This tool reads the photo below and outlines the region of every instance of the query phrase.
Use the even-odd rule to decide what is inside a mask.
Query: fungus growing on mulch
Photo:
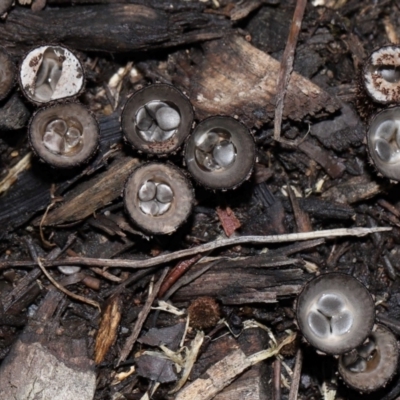
[[[307,283],[298,297],[297,302],[297,319],[299,327],[306,340],[317,349],[328,354],[343,354],[361,345],[369,335],[373,327],[375,316],[375,306],[371,295],[365,286],[355,278],[349,275],[337,273],[327,273],[315,278]]]
[[[56,45],[43,45],[32,49],[26,54],[21,63],[19,73],[19,80],[21,89],[23,93],[29,100],[37,105],[42,105],[50,102],[74,98],[78,96],[84,89],[84,74],[82,65],[77,56],[70,50],[64,46]]]
[[[173,165],[154,162],[137,167],[128,179],[125,186],[124,195],[124,199],[125,209],[135,224],[145,231],[151,234],[168,234],[173,232],[182,224],[186,221],[191,211],[194,199],[194,195],[192,187],[189,181],[181,170]]]
[[[255,159],[255,144],[252,136],[246,126],[232,117],[220,116],[215,116],[203,120],[195,129],[187,141],[185,148],[185,160],[188,170],[195,180],[202,185],[211,189],[235,189],[250,177],[253,167]]]
[[[155,84],[144,88],[133,94],[127,102],[123,111],[121,121],[122,128],[125,138],[133,147],[141,152],[160,155],[175,152],[182,144],[189,133],[192,125],[194,115],[192,105],[186,96],[173,86],[164,84]]]
[[[31,120],[29,127],[29,138],[31,146],[33,150],[41,160],[57,168],[72,168],[83,164],[89,160],[94,154],[98,147],[99,135],[99,128],[96,120],[92,114],[82,105],[78,103],[67,103],[65,104],[59,104],[46,108],[42,109],[35,113]]]

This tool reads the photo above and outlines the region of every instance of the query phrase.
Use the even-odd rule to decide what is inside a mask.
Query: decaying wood
[[[266,332],[260,329],[252,328],[243,331],[236,340],[230,336],[223,336],[211,342],[205,350],[203,351],[195,365],[191,375],[191,381],[193,381],[201,376],[210,367],[233,351],[239,348],[247,355],[260,351],[268,347],[268,336]],[[215,400],[258,400],[269,399],[271,391],[269,385],[270,369],[266,363],[260,363],[253,366],[242,374],[233,382],[216,395]]]
[[[293,371],[292,380],[289,396],[289,400],[297,400],[298,396],[298,392],[300,383],[301,374],[303,359],[303,351],[304,350],[300,349],[297,352],[296,357],[295,366]]]
[[[29,118],[31,114],[17,93],[14,93],[11,97],[6,100],[4,104],[0,105],[0,131],[11,131],[15,130],[20,129],[26,126]]]
[[[16,7],[10,12],[6,21],[0,25],[0,46],[5,47],[12,55],[21,56],[30,46],[42,44],[44,41],[58,43],[63,43],[73,48],[86,51],[121,52],[135,51],[171,47],[221,37],[223,33],[231,24],[228,20],[199,12],[183,12],[175,14],[169,14],[164,11],[136,4],[109,4],[48,9],[35,13],[28,9]]]
[[[88,358],[86,343],[86,339],[77,339],[57,334],[58,323],[54,316],[64,295],[56,290],[50,290],[37,311],[35,316],[30,322],[16,342],[9,354],[3,362],[0,369],[0,399],[17,399],[32,400],[40,398],[58,400],[72,399],[79,400],[87,400],[93,398],[96,382],[96,378],[94,370],[94,363]]]
[[[188,386],[181,390],[176,397],[176,400],[209,400],[213,398],[223,389],[232,382],[235,378],[249,367],[258,363],[279,353],[280,349],[285,345],[292,342],[295,338],[295,335],[288,335],[278,346],[267,350],[263,350],[257,353],[248,356],[240,349],[235,350],[229,354],[224,358],[209,368],[203,375]]]
[[[43,222],[43,225],[47,226],[79,221],[87,217],[93,213],[98,209],[110,203],[122,194],[123,187],[128,177],[133,170],[139,163],[138,159],[130,157],[123,157],[114,161],[106,171],[98,175],[89,181],[78,185],[76,189],[69,192],[65,202],[59,207],[49,213]]]
[[[274,140],[289,142],[281,137],[281,128],[285,98],[291,74],[293,69],[294,57],[297,42],[301,27],[305,9],[307,4],[307,0],[297,0],[293,18],[290,27],[289,35],[283,55],[277,81],[277,88],[276,103],[274,123]]]
[[[126,360],[134,345],[140,333],[144,323],[151,309],[151,307],[158,294],[160,287],[166,276],[170,268],[165,268],[158,280],[155,284],[144,305],[133,327],[130,335],[127,339],[120,353],[118,364]]]
[[[225,39],[209,42],[203,45],[204,56],[199,59],[187,60],[187,55],[181,52],[170,58],[171,69],[178,68],[177,72],[174,76],[174,83],[179,87],[187,92],[194,106],[198,118],[202,119],[211,115],[227,115],[236,116],[249,126],[259,126],[264,122],[271,120],[274,115],[277,89],[276,83],[280,66],[279,62],[262,51],[254,47],[243,38],[237,35],[231,35]],[[324,110],[332,112],[339,107],[337,101],[327,93],[307,79],[293,72],[287,91],[283,116],[295,120],[300,120],[307,115],[314,115]]]

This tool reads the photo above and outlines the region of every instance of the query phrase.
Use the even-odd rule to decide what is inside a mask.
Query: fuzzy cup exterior
[[[396,181],[400,181],[400,107],[390,107],[376,114],[371,121],[368,129],[367,136],[368,151],[373,163],[377,169],[383,176]]]
[[[139,227],[150,234],[169,234],[174,232],[181,225],[186,221],[191,212],[194,199],[194,192],[190,182],[182,171],[176,167],[169,164],[165,164],[156,162],[153,162],[137,167],[133,172],[125,184],[124,196],[124,202],[126,211],[134,223]],[[143,206],[144,202],[140,199],[143,189],[147,182],[152,182],[158,185],[166,185],[172,190],[172,197],[169,202],[168,208],[161,213],[154,215]]]
[[[12,88],[14,84],[15,78],[15,67],[13,62],[11,58],[7,52],[0,47],[0,101],[7,97]]]
[[[397,341],[393,334],[385,327],[378,325],[371,334],[367,342],[347,354],[341,356],[339,360],[339,372],[346,383],[351,387],[362,392],[369,392],[374,391],[386,385],[389,380],[394,376],[397,371],[399,354],[399,350]]]
[[[187,139],[184,152],[186,166],[189,172],[198,183],[207,188],[217,190],[222,190],[235,189],[251,176],[255,160],[255,143],[252,135],[246,126],[232,117],[222,116],[214,116],[206,119],[197,125],[191,136]]]
[[[328,354],[343,354],[362,344],[371,332],[375,318],[375,306],[371,295],[365,286],[352,276],[338,273],[327,273],[313,279],[305,285],[297,300],[297,320],[299,328],[307,341],[318,350]]]
[[[67,103],[63,104],[56,104],[50,107],[41,109],[33,115],[29,127],[29,140],[34,153],[43,161],[55,168],[72,168],[77,167],[87,162],[94,154],[98,148],[99,138],[99,127],[96,119],[88,109],[79,103]]]
[[[400,47],[398,46],[389,45],[380,48],[372,53],[366,63],[363,70],[363,75],[365,87],[367,92],[374,101],[384,104],[396,103],[400,103]]]
[[[44,45],[32,49],[26,54],[21,63],[19,71],[19,79],[21,90],[28,100],[38,105],[46,104],[57,101],[74,98],[78,96],[83,90],[85,82],[84,77],[83,67],[77,56],[70,50],[64,46],[56,45]]]
[[[121,120],[121,125],[125,140],[135,149],[141,152],[157,155],[161,155],[170,154],[176,152],[189,134],[192,126],[194,115],[193,108],[188,98],[181,92],[173,86],[165,84],[155,84],[146,87],[133,94],[128,100],[122,113]],[[168,111],[179,117],[179,124],[168,126],[168,119],[161,115],[164,111]],[[155,135],[149,134],[150,130],[155,131]]]

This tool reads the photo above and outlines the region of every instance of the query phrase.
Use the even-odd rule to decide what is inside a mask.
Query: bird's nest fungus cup
[[[400,181],[400,107],[392,107],[384,110],[375,115],[370,124],[367,134],[367,139],[369,154],[377,170],[384,176],[396,181]]]
[[[383,104],[400,103],[400,46],[389,45],[388,46],[384,46],[373,52],[365,64],[363,71],[363,79],[366,90],[370,97],[375,101]]]
[[[125,106],[122,115],[121,122],[122,128],[126,141],[132,145],[135,149],[145,153],[160,155],[174,152],[181,146],[191,129],[194,116],[192,105],[185,95],[173,86],[165,84],[155,84],[144,88],[135,93],[130,97]]]
[[[383,326],[377,325],[366,341],[361,345],[354,349],[350,352],[343,355],[339,358],[339,372],[346,383],[351,387],[362,392],[370,392],[378,389],[384,386],[397,372],[399,351],[397,340],[389,330]]]
[[[343,354],[361,345],[371,332],[375,317],[375,309],[372,297],[364,285],[352,276],[338,273],[329,273],[321,275],[307,283],[297,299],[297,319],[299,327],[306,340],[317,349],[328,354]]]
[[[202,185],[211,189],[219,189],[224,190],[236,188],[246,180],[251,174],[255,159],[255,145],[253,137],[246,126],[233,118],[224,116],[215,116],[203,120],[195,129],[192,134],[188,139],[185,148],[185,161],[188,170],[195,180]]]
[[[194,194],[191,184],[182,171],[173,165],[154,162],[137,167],[128,179],[125,186],[124,197],[125,209],[135,224],[145,231],[151,234],[168,234],[174,232],[180,225],[186,221],[191,211],[194,198]]]
[[[82,105],[77,103],[67,103],[65,104],[59,104],[46,108],[40,110],[34,114],[30,123],[29,130],[29,138],[32,149],[40,159],[54,167],[61,168],[74,168],[88,161],[98,148],[99,134],[99,128],[96,120],[92,114]]]
[[[64,46],[56,45],[43,45],[32,49],[26,54],[21,63],[19,73],[19,80],[21,89],[23,93],[29,100],[37,105],[42,105],[51,102],[74,98],[80,94],[84,88],[84,73],[82,65],[77,56],[70,50]]]

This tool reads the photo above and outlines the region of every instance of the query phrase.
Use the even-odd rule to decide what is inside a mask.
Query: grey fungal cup
[[[394,376],[397,371],[399,354],[398,344],[396,338],[388,329],[381,325],[377,325],[374,330],[364,343],[339,358],[339,372],[346,383],[351,387],[362,392],[369,392],[374,391],[384,386]]]
[[[88,161],[98,148],[99,130],[97,122],[93,115],[82,105],[78,103],[66,103],[64,104],[58,104],[40,110],[33,116],[29,126],[29,138],[32,149],[41,159],[54,167],[61,168],[70,168],[78,166]]]
[[[367,134],[367,139],[369,154],[377,170],[383,175],[393,180],[400,180],[400,107],[392,107],[384,110],[375,115],[370,124]]]
[[[363,71],[363,79],[366,90],[370,97],[377,102],[386,104],[389,103],[400,103],[400,46],[388,45],[388,46],[384,46],[373,52],[365,64]]]
[[[15,78],[15,67],[13,62],[11,58],[6,51],[0,48],[0,100],[2,100],[8,95],[14,84]]]
[[[19,78],[21,89],[25,96],[31,101],[38,105],[60,100],[76,97],[84,89],[84,77],[83,68],[78,58],[68,48],[58,45],[44,45],[32,49],[25,55],[20,66],[19,73]]]
[[[330,354],[342,354],[362,344],[371,331],[374,323],[375,315],[375,309],[372,297],[364,285],[352,276],[338,273],[329,273],[321,275],[307,283],[298,297],[297,302],[297,319],[300,330],[309,343],[322,352]]]
[[[155,84],[144,88],[135,93],[130,97],[125,106],[122,114],[121,123],[125,139],[136,149],[146,153],[159,154],[166,154],[177,150],[181,145],[189,133],[193,120],[193,109],[189,100],[177,89],[170,85],[162,84]]]
[[[255,156],[255,146],[253,138],[246,126],[233,118],[222,116],[215,116],[203,120],[195,129],[185,145],[185,160],[188,170],[195,180],[204,186],[213,189],[232,189],[238,186],[250,176],[254,164]]]
[[[174,232],[188,217],[191,211],[194,198],[193,190],[190,183],[181,170],[171,165],[154,162],[139,166],[133,172],[126,182],[124,193],[124,200],[125,208],[134,223],[147,232],[151,234],[168,234]]]

